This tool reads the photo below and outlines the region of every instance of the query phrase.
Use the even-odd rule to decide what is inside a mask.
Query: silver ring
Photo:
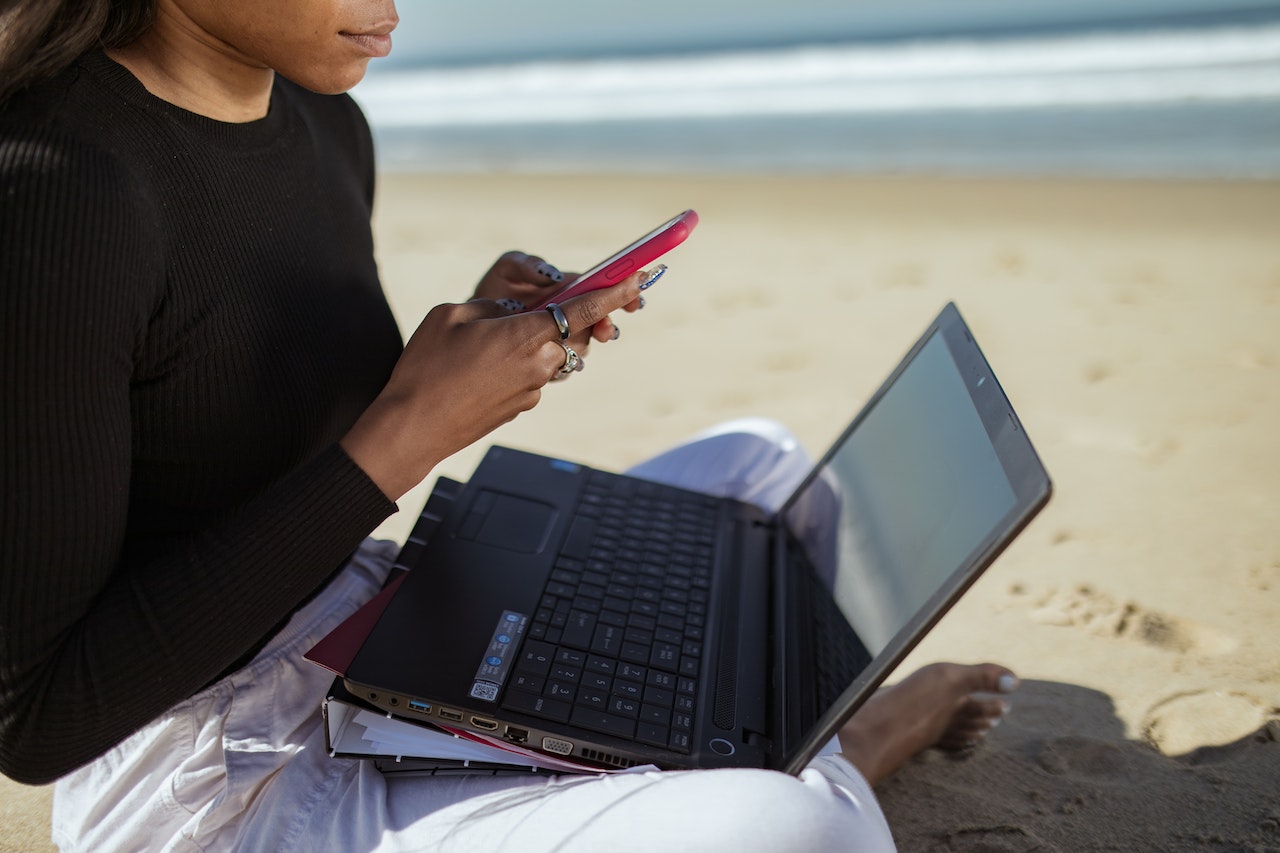
[[[566,376],[581,369],[582,360],[577,352],[567,344],[560,342],[566,354],[564,365],[558,370],[558,375]]]
[[[570,328],[566,316],[558,304],[553,302],[548,304],[545,308],[551,315],[556,325],[561,341],[567,340],[570,336]]]

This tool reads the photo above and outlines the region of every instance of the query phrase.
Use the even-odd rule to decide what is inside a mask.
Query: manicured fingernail
[[[503,298],[496,301],[499,305],[511,312],[516,313],[524,311],[526,307],[521,301],[509,298]]]
[[[667,271],[667,267],[662,264],[658,264],[645,280],[641,284],[639,288],[642,291],[648,288],[658,281]]]
[[[999,677],[997,684],[998,691],[1002,693],[1012,693],[1017,689],[1018,683],[1018,679],[1014,676],[1010,674],[1006,674]]]
[[[615,324],[613,326],[613,331],[611,336],[611,340],[614,341],[619,340],[621,333],[620,327]]]
[[[546,263],[542,263],[537,268],[538,273],[547,277],[556,282],[562,281],[564,277],[563,273],[553,266]]]
[[[639,298],[639,308],[642,309],[645,307],[646,303],[645,297],[642,294]]]

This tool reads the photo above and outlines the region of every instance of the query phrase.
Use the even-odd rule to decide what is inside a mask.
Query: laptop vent
[[[737,677],[738,662],[735,643],[722,641],[720,649],[713,715],[713,722],[719,729],[730,730],[735,728],[736,717]]]
[[[581,755],[586,759],[622,768],[628,768],[634,766],[637,762],[623,757],[617,756],[588,748],[582,748]]]

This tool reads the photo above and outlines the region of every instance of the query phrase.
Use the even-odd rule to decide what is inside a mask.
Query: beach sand
[[[465,480],[491,440],[609,468],[624,468],[726,417],[757,415],[783,420],[815,454],[827,446],[943,304],[953,299],[969,321],[1056,483],[1051,504],[908,658],[902,672],[932,660],[1001,661],[1025,678],[1008,718],[983,746],[960,756],[925,753],[879,789],[902,850],[1280,850],[1280,356],[1280,185],[823,178],[632,178],[385,175],[380,185],[376,229],[381,268],[394,309],[408,332],[434,303],[462,299],[495,256],[510,247],[540,253],[563,269],[579,269],[685,207],[697,208],[703,221],[637,315],[619,317],[621,340],[592,348],[585,372],[545,391],[541,405],[441,466],[438,473]],[[3,783],[1,851],[47,847],[48,791]],[[425,498],[426,486],[406,498],[382,535],[403,537]]]

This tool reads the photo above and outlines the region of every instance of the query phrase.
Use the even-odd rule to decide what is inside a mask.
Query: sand
[[[703,221],[638,315],[619,317],[621,340],[592,348],[585,372],[546,391],[541,406],[495,433],[490,440],[616,469],[634,463],[721,419],[755,414],[783,420],[815,452],[825,448],[942,305],[953,299],[967,317],[1056,482],[1052,503],[909,657],[904,670],[938,659],[1003,661],[1025,678],[1008,718],[985,745],[959,757],[926,752],[879,789],[902,850],[1280,850],[1280,341],[1280,185],[820,178],[385,177],[381,184],[376,230],[381,267],[395,311],[407,330],[435,302],[461,299],[495,256],[509,247],[537,252],[566,269],[580,268],[684,207],[696,207]],[[49,792],[3,783],[1,850],[44,848]],[[381,533],[402,538],[425,497],[425,488],[401,501],[404,509]],[[487,441],[444,462],[438,473],[465,480]]]

